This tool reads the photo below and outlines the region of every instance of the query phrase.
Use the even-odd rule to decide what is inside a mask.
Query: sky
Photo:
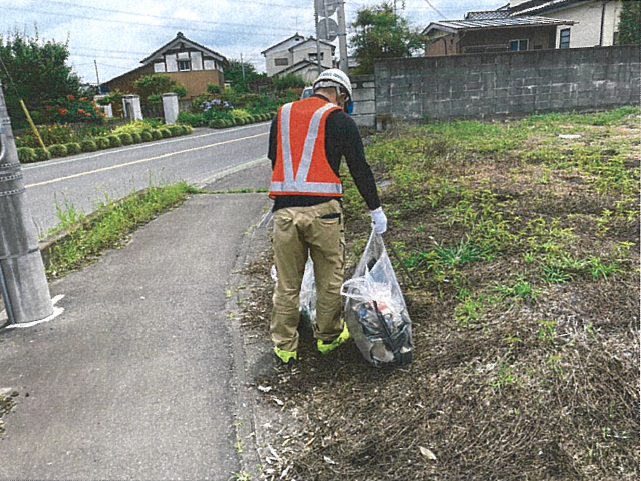
[[[68,42],[70,54],[69,62],[84,81],[90,83],[103,82],[139,66],[141,60],[174,38],[179,30],[188,38],[212,49],[230,59],[241,59],[251,62],[260,72],[265,71],[265,58],[260,54],[264,50],[296,33],[307,36],[314,36],[314,0],[110,0],[99,2],[93,0],[0,0],[0,34],[5,38],[17,30],[30,36],[39,35],[40,39]],[[408,19],[411,25],[424,28],[431,22],[446,19],[462,19],[466,12],[471,11],[496,9],[507,4],[508,0],[396,0],[397,9]],[[345,0],[348,36],[352,30],[349,26],[359,9],[378,4],[381,0]],[[93,61],[97,63],[98,77]]]

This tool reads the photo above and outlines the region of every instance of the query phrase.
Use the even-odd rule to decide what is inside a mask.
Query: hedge
[[[59,144],[55,144],[48,147],[49,153],[50,153],[52,157],[62,157],[68,155],[67,147],[64,145]]]
[[[75,142],[71,142],[71,143],[64,144],[67,150],[67,155],[73,155],[81,153],[81,147],[79,143]]]
[[[36,162],[36,156],[35,152],[33,148],[23,147],[19,147],[17,150],[18,157],[20,162],[25,163]]]
[[[90,139],[87,139],[80,142],[80,145],[82,152],[93,152],[97,150],[98,148],[95,141]]]
[[[119,137],[115,135],[109,135],[111,136],[107,136],[107,138],[109,141],[110,147],[118,147],[122,146],[122,143]]]

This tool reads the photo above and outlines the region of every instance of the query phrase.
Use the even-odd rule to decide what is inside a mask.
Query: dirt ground
[[[639,478],[639,316],[638,115],[637,111],[612,125],[584,118],[561,119],[572,132],[582,131],[581,143],[554,148],[549,158],[540,153],[551,137],[525,137],[516,145],[464,153],[461,144],[447,145],[433,131],[404,128],[373,140],[367,154],[382,185],[382,199],[391,223],[384,241],[398,250],[408,273],[394,261],[413,325],[414,360],[407,366],[378,369],[368,365],[352,341],[325,358],[316,352],[310,330],[301,322],[300,361],[293,367],[274,369],[255,380],[255,386],[269,386],[268,404],[276,397],[285,420],[269,442],[271,454],[265,456],[260,479],[311,481],[348,480],[629,480]],[[270,277],[271,253],[267,249],[246,266],[247,296],[242,315],[247,332],[267,339],[273,282]],[[349,277],[361,254],[369,227],[365,208],[346,196]],[[414,164],[392,166],[377,155],[382,148],[408,149],[433,177],[403,180]],[[599,155],[581,164],[575,159],[596,147]],[[610,150],[612,136],[626,140]],[[623,167],[615,175],[609,167],[616,161]]]

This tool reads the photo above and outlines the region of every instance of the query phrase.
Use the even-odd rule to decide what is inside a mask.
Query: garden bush
[[[110,147],[119,147],[123,144],[122,143],[119,137],[115,135],[111,135],[106,138],[109,140]]]
[[[48,149],[39,147],[34,149],[35,159],[35,161],[42,161],[51,159],[51,155]]]
[[[133,144],[133,139],[131,134],[127,133],[122,133],[118,135],[118,137],[123,145],[125,146]]]
[[[98,148],[95,140],[87,139],[80,142],[80,145],[82,152],[93,152],[97,150]]]
[[[97,149],[101,149],[100,150],[109,148],[111,146],[108,137],[96,137],[95,142]]]
[[[178,116],[178,122],[190,125],[194,127],[198,127],[203,126],[207,124],[207,120],[204,114],[200,113],[180,112]]]
[[[130,134],[132,138],[134,144],[136,144],[142,142],[141,135],[141,134],[137,132],[134,132]]]
[[[155,140],[159,140],[163,138],[162,132],[160,130],[156,129],[151,131],[152,137]]]
[[[67,155],[73,155],[81,153],[81,146],[79,143],[75,142],[72,142],[65,144],[65,146],[67,150]]]
[[[27,147],[18,147],[17,150],[19,161],[23,163],[30,163],[36,161],[36,155],[33,148]]]
[[[64,145],[59,144],[55,144],[48,147],[48,149],[52,157],[62,157],[68,155],[67,147]]]
[[[179,136],[184,134],[184,131],[181,125],[171,125],[166,128],[171,131],[172,137]]]
[[[153,140],[153,136],[151,131],[144,131],[140,133],[140,137],[142,142],[148,142]]]
[[[162,138],[171,138],[172,136],[172,132],[167,128],[162,128],[157,130],[162,134]]]

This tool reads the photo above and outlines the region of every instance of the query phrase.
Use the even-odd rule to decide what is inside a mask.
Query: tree
[[[16,30],[5,39],[0,34],[0,56],[14,83],[12,84],[4,68],[0,68],[0,72],[7,108],[14,124],[21,126],[26,120],[19,102],[21,97],[37,122],[35,113],[40,110],[44,111],[44,105],[56,99],[65,98],[69,96],[80,97],[88,93],[83,91],[80,77],[66,63],[69,57],[68,42],[62,43],[52,40],[44,41],[40,40],[37,33],[33,38]]]
[[[282,91],[282,90],[299,88],[301,89],[306,86],[306,82],[304,78],[298,75],[291,73],[281,77],[273,77],[273,82],[275,87],[277,91]]]
[[[409,57],[422,46],[418,29],[410,27],[407,20],[394,12],[392,5],[387,2],[383,2],[378,5],[358,10],[356,19],[351,25],[358,31],[350,40],[351,46],[355,51],[355,55],[359,63],[355,73],[364,74],[374,72],[374,59],[381,58]]]
[[[225,81],[230,83],[236,92],[240,93],[249,91],[249,83],[258,79],[266,75],[258,73],[255,66],[250,62],[237,60],[236,58],[229,61],[229,67],[224,71]],[[244,76],[243,73],[243,66],[244,68]]]
[[[619,38],[618,43],[622,45],[637,44],[641,43],[641,3],[637,0],[627,0],[622,2],[622,8],[620,17],[619,34]]]
[[[180,97],[184,97],[187,93],[186,88],[179,82],[166,75],[158,74],[153,74],[140,77],[134,83],[134,91],[144,99],[153,103],[157,103],[162,101],[162,94],[172,92],[177,93]]]

